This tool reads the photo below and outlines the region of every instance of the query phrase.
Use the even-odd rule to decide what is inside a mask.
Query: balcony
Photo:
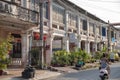
[[[21,29],[22,27],[23,26],[28,28],[28,26],[33,26],[38,23],[38,12],[33,10],[32,10],[22,7],[15,3],[3,0],[4,1],[0,1],[0,22],[1,26],[3,23],[5,25],[7,22],[7,25],[13,25],[14,27],[17,26],[18,27],[19,25]]]

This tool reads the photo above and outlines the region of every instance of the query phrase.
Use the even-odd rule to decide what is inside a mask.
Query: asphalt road
[[[99,70],[97,69],[90,69],[92,70],[87,70],[81,71],[74,73],[70,73],[64,74],[60,76],[47,79],[45,80],[100,80],[99,75]],[[120,63],[115,63],[111,65],[111,72],[110,79],[108,80],[120,80]]]

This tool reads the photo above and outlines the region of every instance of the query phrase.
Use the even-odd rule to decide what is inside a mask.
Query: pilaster
[[[81,48],[81,42],[80,29],[80,19],[78,15],[77,17],[77,47],[80,48]]]
[[[22,34],[22,65],[24,66],[28,64],[28,59],[29,47],[29,42],[27,33],[23,33],[25,34]]]
[[[65,45],[64,49],[68,52],[69,52],[69,42],[68,29],[68,11],[66,9],[65,14],[65,32],[66,30],[64,41]]]
[[[85,41],[85,50],[88,52],[86,53],[90,53],[90,42],[89,41]]]

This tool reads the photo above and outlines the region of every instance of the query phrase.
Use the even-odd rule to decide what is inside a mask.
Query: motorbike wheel
[[[106,76],[102,77],[101,76],[101,80],[108,80],[108,77]]]
[[[105,80],[105,78],[103,77],[101,77],[101,80]]]

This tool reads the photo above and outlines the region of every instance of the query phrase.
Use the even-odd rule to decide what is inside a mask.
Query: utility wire
[[[103,0],[105,1],[101,0],[85,0],[87,1],[96,2],[100,2],[104,3],[102,2],[111,3],[120,3],[120,1],[107,1]]]
[[[113,13],[120,14],[120,12],[119,11],[115,11],[110,9],[105,8],[95,5],[88,3],[84,2],[82,2],[86,4],[78,4],[78,1],[76,1],[77,5],[79,5],[81,7],[80,5],[88,6],[94,9],[95,8],[102,9],[100,10],[108,11]],[[87,4],[89,5],[86,5]],[[83,7],[83,9],[84,9],[84,8]]]

